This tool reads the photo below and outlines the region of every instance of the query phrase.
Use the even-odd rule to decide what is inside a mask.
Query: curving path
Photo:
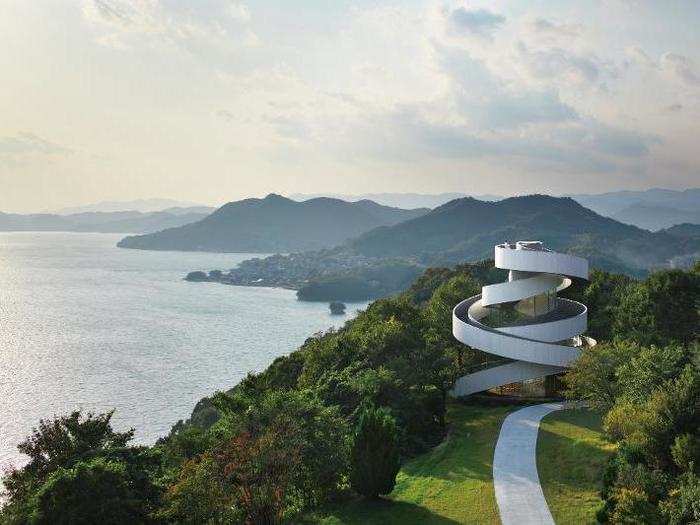
[[[547,403],[523,408],[508,415],[503,423],[496,446],[493,465],[493,476],[495,493],[502,525],[555,525],[543,493],[538,477],[536,449],[539,426],[543,417],[552,412],[565,408],[564,403]]]

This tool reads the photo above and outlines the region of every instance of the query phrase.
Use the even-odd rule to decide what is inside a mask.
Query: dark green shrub
[[[678,525],[688,523],[696,523],[700,522],[700,478],[692,473],[685,473],[680,478],[680,483],[677,489],[672,492],[669,499],[661,503],[661,509],[665,517],[667,518],[670,525]]]
[[[79,524],[100,523],[105,525],[127,523],[148,523],[143,503],[131,488],[131,484],[124,463],[106,461],[101,457],[87,463],[79,462],[71,469],[60,468],[50,475],[31,501],[29,522],[37,524]]]
[[[610,521],[617,525],[637,525],[641,524],[654,525],[663,523],[662,518],[657,508],[649,502],[647,496],[641,490],[624,488],[616,491],[615,501],[615,507],[610,517]]]
[[[612,509],[612,503],[610,499],[603,501],[599,507],[596,512],[596,522],[603,524],[608,523],[610,518],[610,513]]]
[[[350,478],[352,486],[357,492],[367,497],[375,497],[388,494],[393,490],[397,473],[400,468],[396,421],[385,409],[368,407],[361,412],[354,437],[351,455],[351,465]]]
[[[676,465],[684,471],[697,471],[700,466],[700,437],[687,433],[682,435],[677,436],[671,449],[671,454]]]

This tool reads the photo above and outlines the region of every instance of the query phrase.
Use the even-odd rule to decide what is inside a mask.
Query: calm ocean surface
[[[176,420],[188,417],[195,403],[202,397],[234,385],[250,371],[261,371],[276,357],[296,349],[310,334],[343,323],[347,317],[331,317],[327,304],[298,302],[293,291],[263,288],[230,287],[214,283],[191,283],[181,280],[188,270],[230,268],[251,255],[136,251],[115,248],[120,234],[62,233],[21,233],[0,233],[0,466],[23,461],[15,447],[42,418],[79,408],[96,411],[116,409],[114,421],[117,428],[135,427],[138,442],[149,443],[167,433]],[[348,313],[363,308],[364,304],[348,305]]]

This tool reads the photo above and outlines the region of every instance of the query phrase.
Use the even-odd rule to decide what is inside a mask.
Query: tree
[[[2,478],[6,488],[7,503],[0,512],[0,523],[26,523],[34,519],[44,523],[64,504],[75,508],[74,515],[67,509],[61,518],[68,522],[80,523],[82,518],[92,512],[90,505],[108,509],[118,505],[118,499],[124,513],[132,517],[131,522],[143,522],[159,503],[161,489],[155,481],[161,474],[159,470],[162,460],[159,449],[127,446],[133,435],[133,429],[126,432],[115,432],[111,426],[112,412],[97,415],[89,413],[85,416],[77,411],[69,415],[42,421],[29,437],[18,446],[19,450],[29,456],[29,463],[21,469],[12,469]]]
[[[691,355],[689,349],[675,344],[662,347],[635,347],[634,351],[626,355],[624,360],[619,364],[616,374],[619,387],[620,398],[631,400],[636,403],[640,403],[649,397],[654,389],[679,375],[683,369],[689,362]],[[620,346],[619,342],[616,346]]]
[[[220,523],[240,521],[241,513],[234,505],[235,497],[224,484],[214,459],[210,454],[204,454],[199,458],[187,461],[180,471],[177,481],[168,488],[164,498],[164,504],[157,516],[168,523],[176,523],[186,525],[196,525],[204,523]]]
[[[390,493],[394,488],[396,477],[400,467],[397,440],[397,430],[395,420],[385,409],[368,407],[362,411],[358,421],[351,453],[351,465],[350,478],[352,486],[357,492],[367,497],[373,498]]]
[[[301,453],[302,446],[297,424],[289,419],[283,419],[266,426],[257,436],[245,431],[224,444],[216,455],[225,482],[234,493],[234,502],[242,510],[246,524],[265,525],[273,525],[282,522],[288,503],[288,494],[293,485],[294,471],[301,467],[302,458]]]
[[[468,275],[459,275],[442,284],[436,289],[423,312],[423,316],[426,323],[426,344],[437,346],[446,355],[453,357],[455,362],[455,376],[464,372],[466,361],[475,357],[476,352],[465,345],[455,340],[452,334],[452,311],[458,303],[480,292],[481,288],[478,282]]]
[[[676,378],[664,381],[647,398],[636,401],[632,398],[626,397],[621,399],[604,418],[604,429],[612,436],[636,447],[644,454],[644,463],[657,469],[668,470],[676,469],[673,456],[674,444],[677,438],[687,433],[697,433],[700,426],[700,371],[691,365],[686,365],[678,374]]]
[[[630,277],[620,274],[613,274],[595,269],[590,274],[588,285],[581,295],[573,298],[587,305],[588,311],[588,333],[597,340],[610,340],[612,336],[612,329],[616,310],[627,289],[633,281]],[[568,289],[563,295],[569,296]]]
[[[249,442],[258,446],[260,437],[270,430],[278,429],[264,439],[269,440],[275,439],[275,446],[285,450],[298,450],[298,456],[304,459],[289,474],[289,487],[290,501],[300,509],[321,503],[336,491],[347,471],[347,424],[338,412],[337,408],[325,406],[316,396],[304,391],[277,391],[264,392],[260,398],[248,401],[244,412],[238,412],[237,406],[246,405],[245,399],[232,400],[220,395],[214,399],[235,436],[246,434],[250,436]]]
[[[34,487],[42,484],[50,474],[60,468],[70,468],[81,459],[93,457],[100,452],[116,448],[124,448],[133,436],[133,429],[123,433],[114,432],[111,426],[112,412],[97,415],[89,413],[85,417],[78,410],[67,416],[58,417],[51,420],[41,420],[38,428],[33,429],[32,434],[18,445],[18,450],[30,457],[28,464],[21,469],[13,469],[5,476],[4,481],[10,500],[26,498]]]
[[[625,341],[612,344],[599,344],[592,347],[587,347],[563,379],[567,387],[566,395],[573,399],[586,400],[593,409],[603,411],[609,410],[614,404],[620,392],[617,378],[618,368],[639,352],[639,346]]]
[[[29,508],[29,523],[40,525],[87,525],[97,523],[105,525],[117,525],[125,523],[139,524],[150,522],[139,497],[132,489],[125,465],[119,462],[97,458],[88,462],[79,461],[71,468],[59,468],[51,474],[32,499]]]
[[[695,522],[700,516],[700,488],[697,475],[700,458],[700,368],[698,364],[698,344],[694,343],[684,347],[674,343],[664,347],[642,347],[625,341],[587,349],[567,376],[570,396],[588,400],[594,408],[605,411],[603,428],[618,445],[617,451],[604,471],[602,495],[605,501],[598,514],[600,522],[625,523],[668,523],[677,524]]]
[[[630,339],[644,345],[664,345],[671,342],[688,343],[698,337],[698,328],[700,324],[700,317],[698,313],[698,303],[700,299],[700,275],[680,270],[666,270],[653,273],[645,281],[632,284],[627,289],[614,313],[613,336],[618,339]]]

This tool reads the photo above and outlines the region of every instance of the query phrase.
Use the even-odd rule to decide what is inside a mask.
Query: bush
[[[691,471],[700,469],[700,437],[687,433],[682,435],[677,436],[671,449],[671,454],[676,465],[681,469],[685,471]]]
[[[390,493],[394,488],[396,477],[400,467],[396,424],[394,419],[385,409],[370,408],[363,409],[359,419],[354,437],[351,455],[351,467],[350,478],[352,486],[357,492],[367,497],[373,498]]]
[[[169,487],[164,499],[164,504],[158,515],[160,519],[168,523],[177,523],[185,525],[194,525],[204,523],[221,523],[241,521],[242,517],[242,511],[234,506],[234,491],[227,490],[219,474],[217,466],[211,454],[205,454],[200,458],[186,462],[180,471],[178,480]]]
[[[89,462],[80,462],[70,469],[60,468],[52,473],[33,498],[29,506],[29,522],[36,524],[64,524],[69,525],[99,523],[106,525],[116,525],[124,523],[144,523],[148,522],[143,503],[132,490],[125,465],[118,462],[105,461],[102,457]]]
[[[86,415],[76,411],[69,415],[41,421],[38,427],[18,446],[18,450],[29,457],[29,462],[20,469],[10,469],[3,475],[6,503],[0,510],[0,523],[28,523],[30,513],[38,523],[48,522],[58,512],[53,522],[93,523],[80,520],[95,507],[109,509],[116,506],[115,498],[125,497],[124,506],[115,516],[145,516],[159,503],[159,489],[151,480],[156,477],[161,459],[158,451],[128,445],[133,435],[133,430],[121,433],[113,430],[111,426],[112,412]],[[135,505],[140,505],[142,511],[136,512]],[[61,506],[68,506],[60,513]]]
[[[637,525],[641,524],[650,525],[654,525],[664,523],[657,508],[649,502],[646,495],[641,491],[637,489],[628,489],[624,488],[617,491],[615,496],[616,504],[611,516],[610,521],[614,524]]]
[[[686,473],[681,477],[679,486],[671,495],[669,499],[661,504],[661,508],[670,525],[678,525],[688,523],[696,523],[700,522],[700,478],[692,473]]]

